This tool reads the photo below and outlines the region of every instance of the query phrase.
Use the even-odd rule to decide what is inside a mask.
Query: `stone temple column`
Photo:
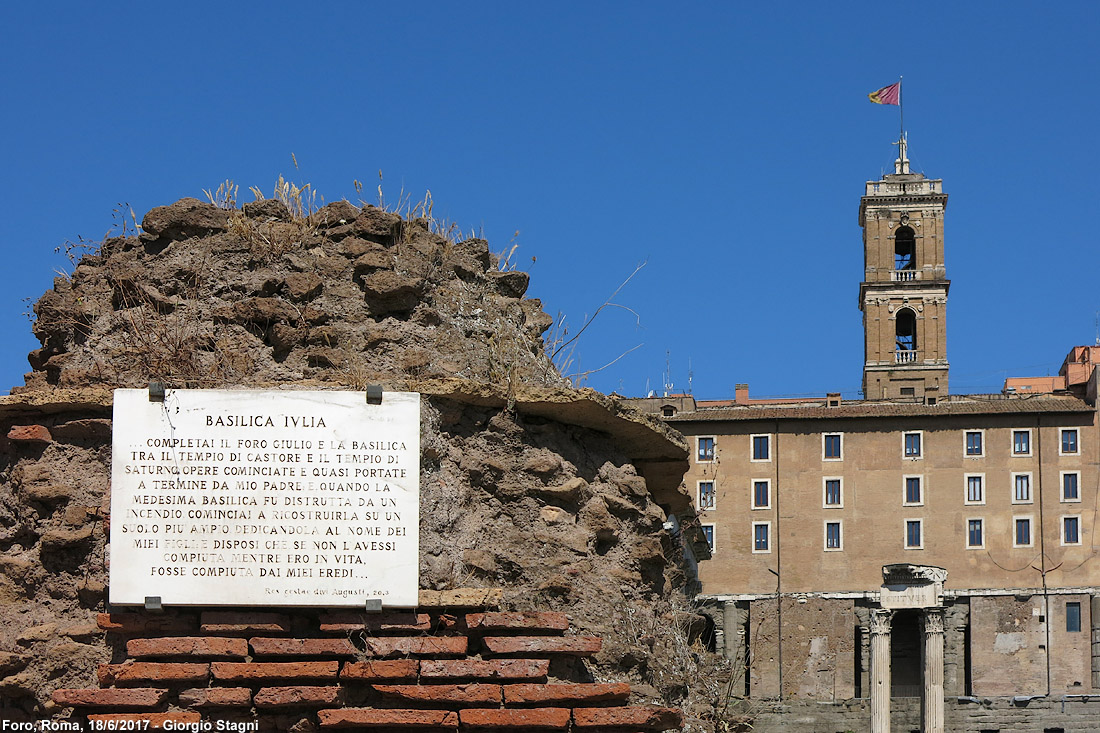
[[[722,604],[723,614],[724,648],[726,658],[732,661],[734,680],[739,674],[745,677],[744,681],[734,683],[738,688],[734,691],[736,695],[748,694],[746,659],[747,650],[746,645],[745,626],[748,615],[748,609],[731,600],[727,600]]]
[[[869,627],[871,647],[871,733],[890,733],[891,655],[890,635],[893,612],[885,609],[872,609]]]
[[[942,608],[925,608],[922,620],[924,643],[924,679],[922,699],[922,732],[927,733],[944,733],[944,612]]]

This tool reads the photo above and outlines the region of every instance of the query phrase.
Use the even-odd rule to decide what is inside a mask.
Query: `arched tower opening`
[[[905,360],[905,355],[901,352],[914,352],[918,349],[916,315],[911,308],[902,308],[896,313],[895,326],[896,343],[895,350],[899,355],[899,360]]]
[[[908,226],[902,226],[897,229],[895,236],[895,262],[894,269],[897,271],[914,270],[916,267],[915,234],[913,229]]]

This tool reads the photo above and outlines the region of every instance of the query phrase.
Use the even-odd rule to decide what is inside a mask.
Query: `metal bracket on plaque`
[[[381,385],[368,385],[366,389],[366,400],[368,404],[373,404],[378,405],[382,403],[383,391]]]
[[[148,387],[149,399],[150,402],[164,402],[166,390],[165,384],[161,382],[150,382]]]
[[[365,600],[365,612],[370,613],[378,613],[382,611],[382,598],[369,598]]]
[[[155,613],[163,613],[164,609],[163,608],[161,596],[145,596],[144,606],[145,610]]]

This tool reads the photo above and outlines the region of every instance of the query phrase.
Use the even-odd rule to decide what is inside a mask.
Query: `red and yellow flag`
[[[895,105],[899,105],[900,91],[900,82],[883,87],[868,95],[870,101],[876,104]]]

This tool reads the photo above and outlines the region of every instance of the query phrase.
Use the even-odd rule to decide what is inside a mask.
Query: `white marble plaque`
[[[385,392],[381,405],[368,404],[363,392],[302,391],[168,390],[163,402],[150,401],[148,390],[119,389],[114,397],[110,540],[110,603],[143,604],[147,597],[159,597],[164,605],[237,605],[363,607],[372,598],[389,607],[414,607],[418,597],[419,457],[420,414],[418,393]]]

